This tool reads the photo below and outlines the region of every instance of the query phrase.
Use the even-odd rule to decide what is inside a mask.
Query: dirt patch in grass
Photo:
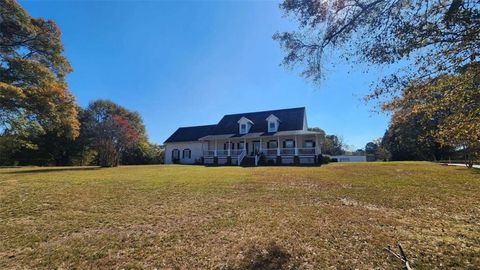
[[[246,251],[239,254],[239,261],[233,266],[228,266],[224,269],[233,270],[241,270],[245,269],[252,270],[271,270],[294,269],[298,269],[299,267],[298,263],[294,262],[292,259],[292,255],[272,241],[268,246],[264,247],[253,246],[246,250]]]

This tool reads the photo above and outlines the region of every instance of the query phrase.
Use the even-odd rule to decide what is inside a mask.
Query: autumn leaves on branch
[[[480,92],[479,88],[480,30],[480,6],[476,0],[331,0],[310,1],[286,0],[280,5],[286,15],[294,16],[300,24],[297,31],[278,33],[273,36],[287,52],[283,62],[287,66],[301,66],[303,76],[319,83],[325,75],[326,58],[337,55],[353,65],[357,63],[366,63],[372,66],[391,66],[392,72],[374,84],[374,88],[365,99],[369,101],[377,101],[381,110],[393,112],[392,125],[413,117],[425,117],[424,121],[418,121],[418,128],[425,130],[418,138],[431,136],[441,145],[464,149],[467,158],[472,161],[480,156]],[[424,122],[429,122],[428,126],[420,124]]]

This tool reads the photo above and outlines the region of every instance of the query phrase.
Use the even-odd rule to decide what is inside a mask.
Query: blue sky
[[[67,78],[70,88],[81,106],[86,106],[91,101],[97,99],[109,99],[142,114],[151,142],[162,143],[177,127],[217,123],[224,114],[302,106],[306,106],[309,127],[318,126],[330,133],[342,136],[347,144],[361,149],[368,141],[382,136],[388,124],[388,116],[371,112],[371,106],[366,106],[360,99],[369,92],[370,84],[382,74],[380,69],[365,74],[361,66],[352,67],[346,63],[337,63],[328,70],[327,77],[319,87],[298,76],[299,70],[289,70],[279,65],[284,54],[272,37],[275,32],[295,29],[295,20],[283,17],[276,1],[260,1],[162,2],[156,1],[19,1],[32,16],[53,19],[62,30],[66,55],[75,70]],[[328,60],[336,63],[336,58],[332,56]]]

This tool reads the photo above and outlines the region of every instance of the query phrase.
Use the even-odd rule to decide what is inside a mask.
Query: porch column
[[[245,155],[247,155],[246,142],[246,138],[244,138],[244,143],[243,147],[244,149]]]
[[[215,141],[214,152],[214,156],[217,157],[217,141],[215,138],[214,143]]]
[[[298,147],[297,140],[297,136],[293,137],[295,138],[295,156],[298,156]]]
[[[315,134],[315,154],[318,155],[321,153],[319,139],[318,141],[318,136],[319,135]]]
[[[277,136],[277,156],[280,156],[280,143],[279,136]]]
[[[262,139],[260,136],[260,141],[259,152],[262,153]]]
[[[230,158],[231,154],[231,143],[229,138],[228,143],[228,155]]]

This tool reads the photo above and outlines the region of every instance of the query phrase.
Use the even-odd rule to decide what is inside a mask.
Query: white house
[[[225,115],[217,124],[201,126],[183,127],[176,130],[165,142],[165,163],[169,164],[173,163],[188,164],[243,165],[257,165],[262,162],[269,164],[319,164],[321,151],[318,139],[319,132],[308,131],[306,112],[304,107],[296,108]]]

